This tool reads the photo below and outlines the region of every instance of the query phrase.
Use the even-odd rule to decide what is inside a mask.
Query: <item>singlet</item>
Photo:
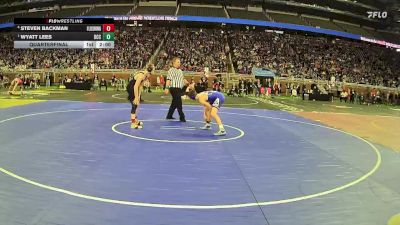
[[[136,83],[136,79],[139,74],[140,73],[142,73],[143,75],[143,72],[139,72],[139,73],[138,73],[134,76],[132,80],[130,80],[127,86],[126,90],[128,94],[128,100],[133,101],[135,97],[134,92],[134,87]]]
[[[206,93],[208,97],[207,102],[208,102],[214,107],[219,108],[224,102],[224,96],[221,92],[215,91],[206,91]]]

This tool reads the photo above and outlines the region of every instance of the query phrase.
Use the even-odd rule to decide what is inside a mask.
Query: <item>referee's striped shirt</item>
[[[183,73],[181,69],[178,69],[173,67],[169,69],[168,73],[167,80],[170,80],[170,87],[173,88],[183,88],[184,84],[184,78]]]

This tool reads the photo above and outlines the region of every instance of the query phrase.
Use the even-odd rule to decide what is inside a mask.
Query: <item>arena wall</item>
[[[42,83],[45,83],[44,78],[46,73],[50,73],[53,79],[51,83],[59,84],[66,74],[71,79],[74,75],[78,75],[93,77],[92,71],[88,69],[78,70],[44,69],[31,69],[29,70],[14,70],[0,72],[12,79],[19,74],[26,75],[39,75]],[[389,93],[400,94],[400,88],[393,88],[361,84],[349,83],[339,83],[345,89],[353,89],[360,93],[370,93],[373,89],[378,90],[384,94]],[[291,83],[296,84],[305,84],[307,89],[310,89],[312,84],[316,84],[325,85],[329,82],[325,80],[300,79],[296,78],[274,77],[273,79],[281,84],[282,93],[286,93],[286,84]],[[232,87],[233,84],[237,83],[240,77],[247,79],[254,79],[255,77],[251,75],[247,75],[223,73],[209,73],[209,87],[211,87],[216,75],[221,75],[221,76],[226,88]],[[137,72],[137,70],[130,69],[124,70],[118,70],[109,69],[105,70],[96,70],[95,72],[100,78],[104,78],[109,81],[114,75],[118,78],[121,78],[127,80],[130,76]],[[193,78],[197,83],[204,74],[200,72],[184,72],[186,79],[189,80]],[[150,81],[153,87],[157,84],[156,80],[159,75],[167,76],[167,71],[155,71],[153,76],[151,76]],[[337,89],[333,89],[334,96],[336,95]]]

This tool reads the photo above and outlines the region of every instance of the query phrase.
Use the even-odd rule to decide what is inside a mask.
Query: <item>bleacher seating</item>
[[[318,19],[316,18],[302,17],[306,20],[313,26],[315,27],[319,27],[321,28],[334,30],[341,31],[345,31],[340,27],[338,26],[334,23],[328,20]]]
[[[220,8],[202,7],[193,7],[181,6],[178,12],[178,15],[182,15],[199,16],[219,17],[226,17],[226,15],[223,9],[224,8]]]
[[[372,29],[364,28],[366,32],[367,32],[371,35],[370,36],[375,38],[381,40],[385,39],[383,35],[376,31]]]
[[[17,17],[20,17],[24,14],[12,14],[14,15],[1,16],[0,19],[0,23],[4,23],[13,22],[13,19]]]
[[[50,15],[49,17],[54,18],[73,17],[80,16],[83,12],[89,9],[88,7],[84,7],[82,8],[70,8],[62,9],[59,11],[57,11]]]
[[[339,23],[337,24],[329,20],[307,17],[303,17],[305,20],[309,22],[312,26],[317,27],[334,30],[347,32],[359,34],[368,37],[379,39],[385,39],[383,35],[373,29],[363,28],[357,26]]]
[[[18,17],[25,18],[41,18],[45,17],[53,12],[51,11],[42,11],[38,12],[32,12],[24,14]]]
[[[132,6],[98,6],[100,7],[96,7],[87,13],[86,15],[125,15],[134,7]]]
[[[10,16],[0,16],[0,23],[4,23],[9,21],[10,20]]]
[[[259,12],[248,11],[244,10],[236,9],[228,9],[228,12],[231,18],[236,18],[254,20],[268,20],[266,16],[263,13]]]
[[[291,24],[295,24],[309,26],[305,21],[301,19],[301,17],[293,15],[279,13],[273,12],[267,12],[268,15],[276,22],[287,23]]]
[[[396,44],[400,44],[400,34],[393,33],[387,32],[379,32],[379,34],[381,34],[384,38],[384,39],[388,41]]]
[[[344,29],[344,31],[349,32],[347,33],[358,34],[367,37],[371,37],[373,36],[364,29],[356,25],[351,25],[346,23],[342,23],[336,22],[336,24]]]
[[[138,6],[133,12],[133,14],[140,15],[175,15],[176,7],[162,6]]]

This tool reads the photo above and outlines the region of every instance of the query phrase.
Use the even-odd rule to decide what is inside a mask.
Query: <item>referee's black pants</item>
[[[173,115],[175,111],[175,109],[177,109],[180,117],[180,120],[184,120],[185,118],[182,107],[182,89],[180,88],[171,88],[169,89],[171,96],[172,94],[172,101],[166,118],[168,119],[172,118]]]

